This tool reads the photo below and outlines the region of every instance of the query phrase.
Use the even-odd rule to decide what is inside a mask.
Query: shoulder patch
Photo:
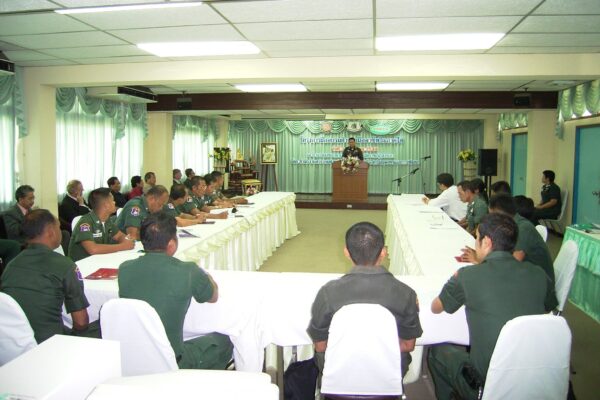
[[[192,197],[188,197],[187,201],[188,203],[192,203],[193,201]]]
[[[132,212],[130,212],[132,216],[136,216],[136,217],[140,215],[140,207],[136,206],[132,206],[131,211]]]
[[[92,229],[91,228],[90,224],[86,223],[82,223],[81,225],[80,223],[80,232],[88,232]]]
[[[83,279],[82,275],[78,267],[76,265],[75,269],[75,273],[78,279],[78,280],[82,281]]]
[[[174,205],[172,203],[168,203],[168,205],[167,205],[169,209],[175,209]]]

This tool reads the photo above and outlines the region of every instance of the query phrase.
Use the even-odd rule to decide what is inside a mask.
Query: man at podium
[[[351,137],[348,141],[348,146],[344,149],[342,154],[342,158],[351,157],[356,157],[363,162],[364,158],[363,153],[361,149],[355,146],[356,142],[355,143],[355,138]]]

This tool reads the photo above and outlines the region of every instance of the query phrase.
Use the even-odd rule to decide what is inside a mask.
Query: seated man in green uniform
[[[457,223],[470,233],[474,235],[476,227],[480,222],[482,217],[488,213],[488,206],[487,204],[480,194],[477,193],[477,189],[475,185],[472,181],[462,181],[457,186],[459,197],[463,202],[467,203],[467,213],[465,217]]]
[[[3,213],[2,216],[5,226],[8,239],[17,241],[22,244],[25,244],[26,239],[21,230],[25,215],[29,213],[34,205],[35,199],[34,189],[28,185],[19,186],[15,192],[16,204]]]
[[[210,213],[210,209],[215,209],[215,207],[206,206],[204,197],[206,192],[207,186],[204,177],[198,176],[194,176],[191,180],[191,194],[187,199],[180,207],[180,211],[193,215],[197,215],[202,214],[207,219],[226,219],[228,216],[228,210],[217,214]]]
[[[203,223],[206,219],[203,214],[198,214],[194,215],[184,212],[181,208],[187,201],[189,197],[187,191],[187,189],[184,184],[174,184],[171,188],[169,199],[168,203],[163,207],[163,211],[169,215],[175,218],[179,227],[184,227]]]
[[[211,174],[215,180],[215,189],[213,192],[213,198],[216,204],[225,206],[226,207],[234,207],[235,204],[247,204],[248,202],[246,198],[240,197],[228,198],[221,192],[224,182],[224,177],[222,172],[214,170]]]
[[[381,263],[387,255],[383,232],[375,225],[368,222],[361,222],[352,226],[346,233],[344,254],[353,264],[351,271],[337,280],[330,281],[320,289],[313,303],[311,311],[312,316],[307,331],[314,344],[317,365],[321,374],[325,361],[324,353],[326,349],[330,325],[334,314],[345,305],[356,303],[378,304],[389,310],[395,317],[398,329],[402,371],[403,377],[408,370],[411,360],[410,352],[414,349],[416,340],[422,333],[419,317],[418,300],[414,290],[394,277]]]
[[[480,264],[460,268],[448,281],[437,298],[433,300],[431,307],[432,312],[438,314],[443,312],[454,313],[464,305],[470,336],[470,351],[461,346],[446,344],[431,346],[428,358],[429,367],[435,386],[437,400],[446,400],[457,397],[466,400],[476,399],[478,394],[477,384],[468,384],[474,380],[485,381],[490,360],[500,332],[505,323],[514,318],[525,315],[543,314],[548,282],[547,278],[542,269],[530,263],[517,261],[512,254],[517,239],[518,231],[516,223],[510,216],[498,213],[490,213],[482,218],[477,230],[476,251]]]
[[[203,198],[205,205],[209,210],[212,209],[227,208],[234,205],[224,203],[216,200],[215,193],[218,187],[218,182],[216,178],[211,174],[206,174],[204,178],[206,185],[205,193]]]
[[[83,279],[75,263],[71,259],[52,251],[60,244],[62,237],[59,221],[47,210],[39,209],[27,214],[22,228],[27,240],[27,247],[9,263],[1,277],[0,289],[15,299],[25,313],[34,332],[36,341],[40,343],[56,334],[69,334],[93,337],[100,337],[98,320],[90,324],[87,309],[89,304],[84,293]],[[73,322],[73,329],[69,330],[63,325],[62,314],[63,303]]]
[[[191,369],[224,369],[232,357],[233,346],[228,336],[214,333],[183,342],[183,327],[185,316],[192,300],[201,303],[206,302],[215,303],[218,298],[218,288],[211,276],[192,262],[183,262],[173,257],[178,248],[178,242],[175,219],[163,212],[149,215],[141,224],[141,240],[146,254],[137,259],[124,262],[119,266],[119,297],[143,300],[150,304],[157,312],[162,322],[180,368]]]
[[[116,223],[119,230],[127,235],[131,240],[139,240],[139,230],[142,220],[149,215],[162,210],[164,206],[168,201],[169,193],[165,187],[161,185],[156,185],[151,187],[145,195],[131,199],[126,204],[117,219]]]
[[[99,188],[92,191],[88,197],[88,202],[92,210],[91,212],[81,217],[74,229],[70,241],[68,256],[74,261],[78,261],[91,255],[112,253],[124,250],[129,250],[134,248],[134,241],[129,239],[123,232],[119,231],[114,222],[110,216],[115,212],[116,208],[115,202],[110,189],[106,188]]]
[[[556,219],[559,215],[561,211],[562,200],[561,197],[561,190],[559,186],[554,183],[555,177],[555,173],[550,170],[543,171],[541,180],[543,184],[541,192],[541,202],[535,206],[535,210],[532,219],[533,224],[538,224],[540,219]]]

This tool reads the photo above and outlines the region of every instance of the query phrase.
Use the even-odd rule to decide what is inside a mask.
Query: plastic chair
[[[545,226],[549,229],[551,229],[560,234],[564,233],[565,229],[564,224],[562,220],[565,214],[566,207],[568,198],[568,190],[564,189],[565,190],[561,190],[561,209],[560,213],[556,219],[540,219],[538,223]]]
[[[102,306],[100,319],[103,339],[115,340],[121,342],[121,350],[122,372],[123,376],[129,376],[159,373],[178,369],[174,352],[167,337],[163,324],[155,310],[146,301],[131,299],[111,299]]]
[[[571,341],[571,332],[564,318],[552,315],[531,315],[518,317],[506,323],[501,331],[490,362],[485,383],[482,400],[511,399],[529,399],[562,400],[566,399],[568,390]]]
[[[82,216],[75,216],[72,221],[71,226],[71,231],[72,233],[75,229],[78,223]]]
[[[536,227],[535,227],[537,231],[542,237],[545,243],[546,241],[547,243],[548,234],[548,230],[546,226],[542,225],[536,225]]]
[[[0,366],[5,364],[31,349],[37,346],[33,331],[27,318],[24,312],[18,303],[12,297],[5,293],[0,292]]]
[[[403,395],[400,349],[397,327],[395,317],[385,308],[376,304],[351,304],[343,307],[334,314],[329,331],[329,335],[325,357],[325,362],[322,380],[321,393],[338,397],[345,395],[374,396],[399,396]]]
[[[578,247],[575,241],[569,240],[562,244],[561,248],[554,262],[555,288],[558,304],[557,308],[559,315],[563,310],[567,300],[577,264],[578,256]]]

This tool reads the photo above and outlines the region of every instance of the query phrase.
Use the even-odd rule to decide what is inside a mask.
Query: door
[[[573,223],[595,223],[600,224],[600,162],[598,162],[598,149],[600,149],[600,126],[591,126],[577,128],[576,144],[575,167],[574,193],[573,200]]]
[[[510,183],[513,195],[525,195],[526,189],[527,163],[527,133],[512,134],[511,169],[511,181]]]

